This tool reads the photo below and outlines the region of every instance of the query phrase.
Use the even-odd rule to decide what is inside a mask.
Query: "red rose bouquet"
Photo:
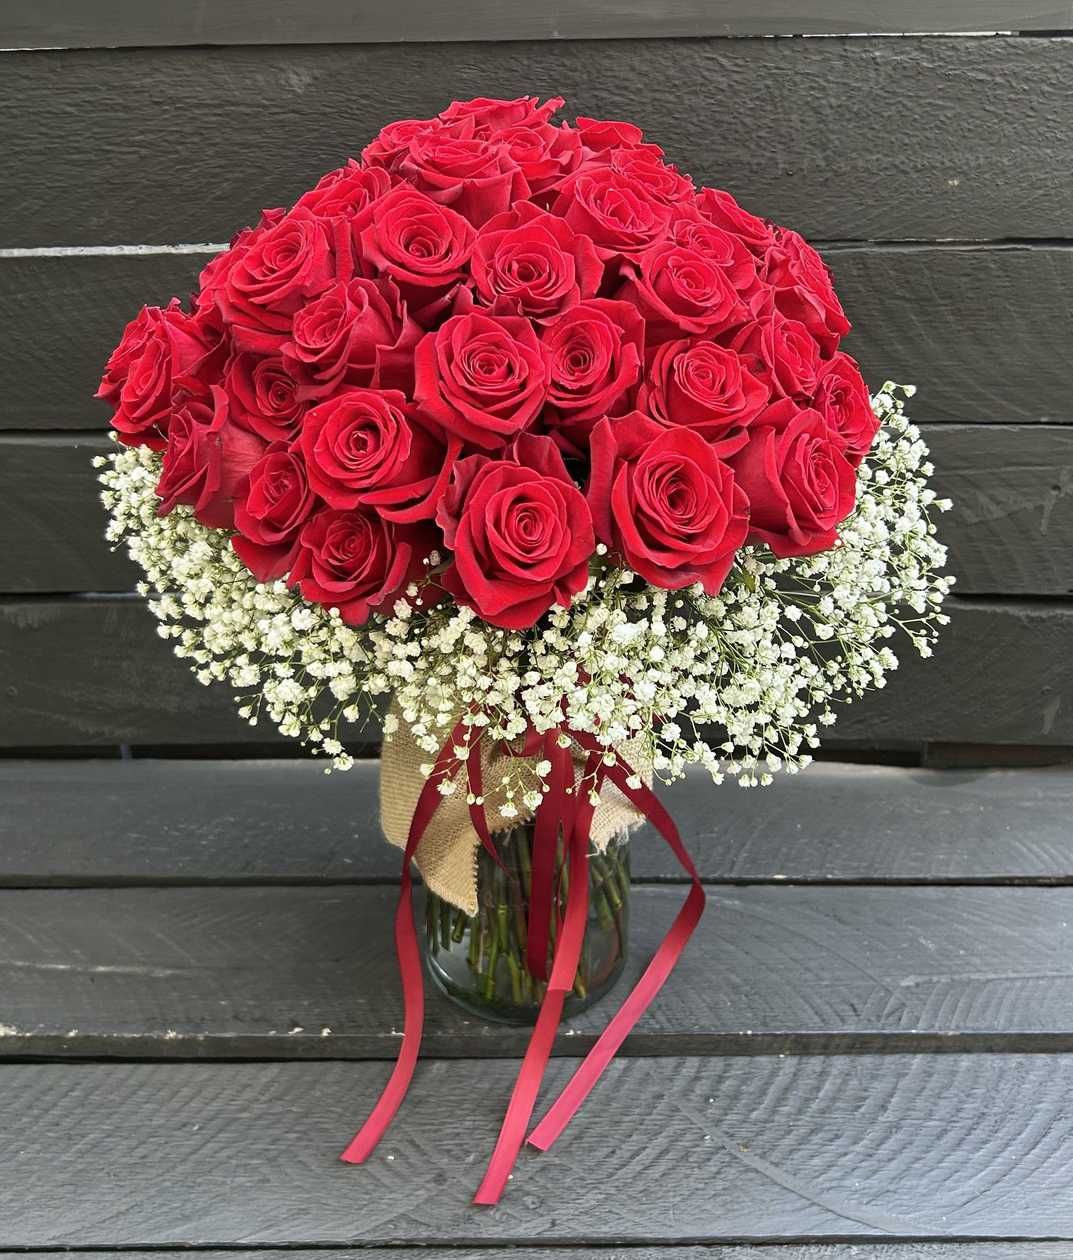
[[[611,839],[643,815],[665,836],[694,881],[682,913],[639,984],[530,1140],[541,1147],[553,1140],[667,975],[704,906],[700,882],[650,782],[677,778],[691,762],[750,786],[804,766],[835,701],[880,685],[896,661],[887,641],[899,628],[927,655],[946,588],[925,450],[893,385],[871,398],[856,363],[838,347],[849,326],[822,258],[795,232],[746,212],[726,191],[696,188],[638,128],[624,122],[552,120],[562,101],[457,101],[435,118],[395,123],[286,209],[270,210],[206,265],[190,307],[145,308],[127,327],[100,384],[120,447],[103,474],[111,537],[130,546],[162,630],[205,681],[229,681],[249,722],[266,717],[346,769],[345,729],[384,697],[383,829],[405,852],[397,935],[406,990],[406,1036],[392,1082],[345,1158],[363,1160],[399,1106],[417,1055],[423,1002],[408,875],[415,858],[430,892],[430,939],[462,957],[488,997],[508,984],[515,1004],[532,1004],[537,1025],[478,1201],[497,1199],[524,1137],[563,1004],[588,992],[586,929],[593,912],[621,936],[629,875],[609,857]],[[477,884],[484,878],[525,892],[483,914]],[[527,826],[528,841],[507,862],[497,836]]]

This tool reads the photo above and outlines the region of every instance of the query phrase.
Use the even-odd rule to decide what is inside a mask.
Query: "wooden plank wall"
[[[0,539],[0,751],[11,752],[209,746],[241,750],[250,738],[223,692],[199,688],[169,652],[134,596],[131,564],[105,547],[90,458],[105,447],[106,410],[90,397],[105,356],[138,304],[188,292],[207,256],[262,207],[288,201],[394,117],[427,114],[464,95],[564,94],[576,113],[634,118],[699,180],[730,187],[748,207],[804,230],[825,252],[856,329],[849,344],[875,385],[888,376],[919,385],[914,411],[934,449],[941,488],[958,502],[943,531],[959,581],[951,629],[934,663],[907,662],[884,693],[853,708],[839,727],[836,746],[924,754],[937,743],[1000,746],[992,759],[1015,759],[1014,745],[1057,749],[1073,745],[1073,390],[1068,386],[1073,335],[1073,23],[1068,5],[971,0],[885,5],[866,0],[816,0],[804,18],[788,0],[655,0],[642,4],[562,0],[541,6],[491,1],[220,0],[212,5],[146,5],[137,0],[8,0],[0,14],[0,122],[7,193],[0,210]]]

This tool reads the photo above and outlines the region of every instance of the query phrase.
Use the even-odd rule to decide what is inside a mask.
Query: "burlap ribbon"
[[[481,842],[472,825],[466,798],[464,774],[454,795],[444,798],[416,851],[415,862],[429,890],[471,916],[477,913],[477,851]],[[426,779],[419,768],[431,761],[429,754],[419,746],[394,703],[390,711],[399,721],[394,734],[385,738],[381,754],[380,808],[382,832],[392,845],[404,850],[415,808]],[[507,818],[501,813],[506,800],[495,788],[508,768],[516,775],[520,761],[534,770],[540,755],[520,759],[489,739],[482,741],[482,779],[485,786],[485,813],[490,831],[496,833],[533,820],[534,812],[515,799],[516,815]],[[641,823],[644,818],[616,787],[609,783],[604,786],[592,820],[590,842],[597,852],[602,852],[616,835]],[[621,754],[630,766],[642,767],[646,764],[640,742],[624,744]],[[575,754],[578,764],[584,759],[580,751]],[[651,773],[642,776],[650,786]]]

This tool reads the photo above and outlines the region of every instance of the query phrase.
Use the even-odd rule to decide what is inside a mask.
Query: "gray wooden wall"
[[[239,748],[249,737],[222,689],[202,689],[159,639],[135,595],[131,564],[106,550],[90,457],[105,448],[106,409],[90,398],[105,356],[139,303],[187,294],[207,254],[265,206],[287,202],[393,118],[432,113],[457,96],[561,93],[575,112],[637,120],[697,179],[730,188],[749,208],[799,228],[824,249],[856,331],[849,342],[874,386],[887,377],[919,385],[914,412],[933,448],[942,490],[958,502],[943,531],[959,581],[951,626],[935,662],[905,665],[884,693],[852,708],[837,729],[842,746],[918,751],[951,744],[1006,745],[993,756],[1015,760],[1028,748],[1073,746],[1073,17],[1068,4],[1007,0],[814,0],[803,19],[792,0],[349,0],[220,0],[208,5],[155,5],[136,0],[5,0],[0,30],[0,212],[0,751],[79,749],[104,754],[186,745]]]

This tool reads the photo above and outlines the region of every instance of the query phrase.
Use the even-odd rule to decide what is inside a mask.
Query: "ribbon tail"
[[[473,1202],[489,1206],[498,1202],[522,1146],[550,1054],[566,995],[572,989],[582,947],[588,912],[588,847],[593,807],[579,785],[574,824],[568,836],[570,884],[564,921],[556,947],[549,985],[514,1086],[493,1154]],[[600,759],[590,756],[582,784],[591,776],[597,783],[601,770]],[[546,801],[542,808],[550,807],[555,803]]]
[[[554,1143],[588,1095],[626,1037],[660,990],[676,963],[699,921],[705,907],[706,897],[694,864],[685,848],[673,819],[649,787],[632,788],[628,784],[629,770],[621,764],[606,769],[607,775],[652,823],[664,838],[691,880],[691,887],[686,900],[642,976],[562,1091],[529,1136],[527,1142],[540,1150],[546,1150]]]
[[[439,754],[432,774],[423,786],[414,811],[403,857],[399,896],[395,919],[395,939],[404,999],[404,1034],[398,1057],[390,1078],[373,1110],[360,1130],[340,1156],[343,1162],[356,1164],[364,1162],[373,1151],[391,1123],[407,1091],[419,1056],[424,1014],[423,974],[418,940],[413,918],[411,860],[442,798],[438,790],[440,782],[449,777],[456,760],[453,750],[456,743],[464,737],[466,728],[460,721],[455,727]]]
[[[569,750],[558,747],[558,730],[552,729],[543,735],[543,755],[551,764],[547,793],[538,808],[533,829],[529,915],[527,927],[526,963],[530,975],[541,980],[548,980],[548,951],[550,936],[550,921],[554,906],[554,875],[560,824],[563,830],[564,844],[569,842],[572,830],[568,821],[571,813],[567,787],[572,780],[572,761]]]

